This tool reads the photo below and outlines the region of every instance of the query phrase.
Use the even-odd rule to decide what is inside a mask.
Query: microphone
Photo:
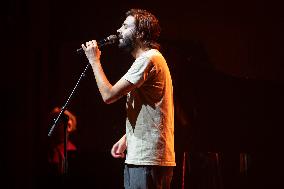
[[[111,35],[106,38],[98,41],[97,42],[98,46],[100,47],[116,43],[118,38],[117,35]],[[82,47],[76,50],[78,52],[83,51],[83,48]]]

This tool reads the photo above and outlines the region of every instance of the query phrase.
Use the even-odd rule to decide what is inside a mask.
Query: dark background
[[[86,58],[74,51],[84,42],[91,39],[101,39],[116,32],[124,20],[124,13],[131,8],[142,8],[150,10],[160,19],[162,34],[160,39],[162,50],[171,70],[175,89],[176,121],[175,130],[177,165],[172,188],[181,188],[181,173],[182,155],[185,150],[194,154],[210,152],[218,152],[223,155],[223,176],[224,188],[273,188],[279,187],[282,156],[281,155],[283,139],[280,131],[283,124],[283,46],[284,18],[281,3],[273,1],[241,0],[223,1],[219,0],[211,1],[153,1],[143,0],[107,1],[85,0],[80,1],[54,0],[10,0],[1,2],[1,133],[0,137],[2,184],[7,184],[7,188],[44,188],[48,182],[45,164],[45,149],[48,131],[50,127],[48,116],[53,107],[63,105],[87,63]],[[124,133],[125,99],[111,105],[106,105],[102,102],[91,70],[88,70],[68,108],[78,116],[78,130],[72,137],[78,148],[78,160],[73,166],[74,176],[70,181],[74,187],[87,188],[122,188],[123,172],[123,160],[112,159],[109,152],[112,146]],[[114,84],[125,72],[133,59],[115,47],[105,47],[102,51],[102,63],[109,80]],[[249,173],[244,186],[240,186],[238,160],[240,151],[250,155]]]

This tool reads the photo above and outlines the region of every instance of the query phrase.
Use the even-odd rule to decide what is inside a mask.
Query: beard
[[[127,52],[131,52],[135,47],[135,40],[133,35],[129,35],[131,36],[127,36],[123,38],[124,37],[119,37],[119,40],[118,47],[122,49]]]

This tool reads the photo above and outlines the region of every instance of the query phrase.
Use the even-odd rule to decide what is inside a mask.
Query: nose
[[[117,30],[117,31],[120,35],[121,31],[122,26]]]

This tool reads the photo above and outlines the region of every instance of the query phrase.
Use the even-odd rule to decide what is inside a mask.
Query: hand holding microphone
[[[111,35],[106,38],[98,41],[97,40],[97,45],[100,47],[116,43],[118,39],[117,35]],[[84,48],[80,48],[75,51],[79,52],[83,50],[83,49]]]
[[[107,45],[114,44],[117,40],[117,36],[115,35],[110,35],[110,36],[104,39],[97,42],[98,41],[94,40],[87,42],[86,42],[85,46],[84,44],[80,45],[83,47],[79,49],[77,49],[77,52],[84,50],[85,53],[88,59],[91,64],[99,60],[100,58],[101,52],[98,48]]]
[[[100,60],[101,51],[99,50],[98,45],[96,41],[97,40],[91,40],[93,41],[86,42],[86,46],[83,44],[81,45],[83,50],[84,50],[85,54],[88,59],[90,64],[92,64],[98,61],[99,60]]]

